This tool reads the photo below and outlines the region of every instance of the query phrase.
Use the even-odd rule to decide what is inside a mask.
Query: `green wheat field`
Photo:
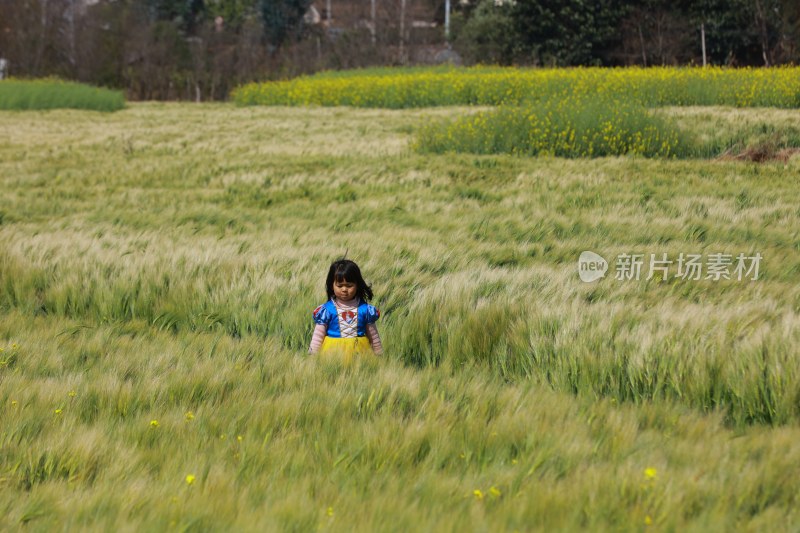
[[[475,111],[464,107],[400,110],[132,103],[112,114],[78,110],[0,111],[0,529],[30,531],[695,531],[795,531],[800,521],[800,207],[799,156],[759,164],[725,158],[648,159],[632,156],[576,159],[418,152],[412,148],[422,128]],[[305,355],[313,327],[311,312],[323,299],[328,264],[345,253],[359,264],[375,293],[386,357],[347,368]],[[796,141],[800,110],[670,107],[658,110],[709,146],[764,143],[785,132]],[[615,280],[613,258],[631,254],[762,255],[758,280],[647,278]],[[588,249],[613,263],[605,278],[588,284],[578,277],[577,258]]]

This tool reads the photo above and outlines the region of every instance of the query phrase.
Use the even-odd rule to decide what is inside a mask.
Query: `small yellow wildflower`
[[[221,434],[220,437],[221,440],[225,440],[226,436],[223,434]]]
[[[195,482],[196,478],[194,475],[190,474],[186,476],[185,480],[187,484],[187,485],[191,485]]]
[[[151,420],[150,423],[151,428],[157,428],[159,427],[159,423],[158,420]]]
[[[194,415],[193,412],[189,411],[185,413],[185,419],[188,421],[190,421],[194,419]]]
[[[492,486],[489,491],[492,496],[496,498],[501,496],[501,491],[494,486]]]
[[[517,459],[512,459],[511,463],[513,464],[511,465],[515,465],[519,462],[518,461]]]
[[[12,400],[11,403],[12,406],[17,406],[18,404],[19,403],[15,400]]]
[[[654,467],[649,467],[644,470],[644,472],[645,478],[648,480],[652,480],[656,479],[657,475],[657,471]]]
[[[242,442],[243,438],[241,435],[238,435],[237,437],[237,441],[240,442]]]
[[[651,517],[648,515],[647,514],[644,521],[645,525],[652,525],[653,521]]]
[[[334,512],[333,507],[328,507],[327,510],[327,515],[329,516],[333,516]]]
[[[76,391],[72,390],[68,393],[68,395],[69,397],[74,398],[76,395]]]
[[[58,408],[60,409],[55,409],[54,414],[59,415],[63,414],[62,413],[62,409]]]
[[[19,346],[17,343],[13,343],[12,345],[12,349],[15,350],[16,350],[20,347]]]
[[[480,500],[483,498],[483,494],[481,490],[479,489],[475,489],[473,492],[474,497],[478,500]]]

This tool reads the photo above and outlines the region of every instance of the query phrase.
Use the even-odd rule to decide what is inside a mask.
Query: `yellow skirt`
[[[370,359],[375,358],[370,342],[367,337],[339,338],[334,338],[326,336],[319,351],[320,358],[328,360],[336,360],[346,364],[350,364],[357,358],[365,358]]]

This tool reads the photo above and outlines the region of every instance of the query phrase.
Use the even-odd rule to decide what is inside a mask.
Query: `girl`
[[[350,362],[354,356],[374,354],[381,355],[383,351],[381,341],[375,323],[380,315],[379,309],[367,303],[373,296],[371,287],[366,284],[356,263],[350,260],[342,259],[331,264],[326,281],[326,290],[329,300],[313,310],[313,319],[316,324],[308,353],[318,353],[322,355],[336,354],[342,357],[345,362]]]

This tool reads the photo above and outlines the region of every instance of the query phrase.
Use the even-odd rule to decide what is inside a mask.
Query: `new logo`
[[[608,263],[602,256],[590,251],[583,251],[580,255],[578,263],[578,270],[580,278],[583,282],[592,282],[604,277],[608,269]]]

